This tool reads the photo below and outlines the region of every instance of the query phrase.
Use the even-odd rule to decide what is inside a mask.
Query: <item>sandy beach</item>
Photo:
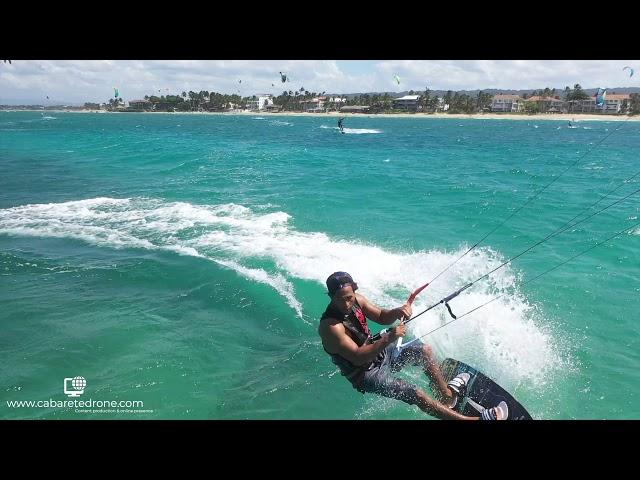
[[[524,120],[528,121],[539,120],[574,121],[622,121],[627,120],[640,121],[640,116],[630,117],[626,115],[573,114],[539,114],[533,115],[489,113],[483,114],[450,114],[444,113],[430,114],[422,113],[374,114],[348,113],[333,112],[327,113],[308,113],[294,112],[274,113],[246,112],[228,113],[226,112],[222,114],[229,114],[259,116],[275,116],[279,115],[290,116],[336,117],[399,118],[447,119],[459,119]]]
[[[273,117],[278,116],[305,116],[322,118],[337,117],[396,118],[450,119],[476,119],[542,121],[546,120],[565,121],[623,121],[627,120],[634,121],[640,121],[640,116],[592,114],[537,114],[533,115],[521,114],[503,114],[495,113],[473,114],[456,114],[438,113],[434,114],[420,113],[403,113],[391,114],[387,113],[375,114],[349,113],[332,112],[326,113],[282,112],[266,112],[246,111],[224,112],[112,112],[96,110],[47,110],[46,113],[109,113],[128,114],[132,113],[186,115],[240,115]],[[33,111],[42,113],[42,110],[19,110],[23,111]]]

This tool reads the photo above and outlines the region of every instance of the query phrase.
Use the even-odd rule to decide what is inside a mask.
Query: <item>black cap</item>
[[[354,291],[358,289],[357,283],[355,283],[350,275],[346,272],[335,272],[327,278],[326,283],[329,295],[333,296],[334,293],[339,290],[346,286],[351,285]]]

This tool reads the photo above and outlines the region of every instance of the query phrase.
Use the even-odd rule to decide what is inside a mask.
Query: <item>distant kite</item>
[[[626,66],[622,69],[623,71],[627,69],[630,71],[629,77],[632,77],[634,73],[634,71],[631,67],[627,66]]]
[[[118,98],[119,94],[118,88],[114,87],[114,98]]]
[[[606,96],[606,89],[599,88],[596,94],[596,105],[599,106],[603,106],[605,102]]]
[[[282,83],[284,83],[288,81],[290,82],[290,78],[285,74],[281,73],[283,72],[278,72],[280,73]]]
[[[394,78],[399,86],[400,83],[400,77],[398,75],[394,75]]]

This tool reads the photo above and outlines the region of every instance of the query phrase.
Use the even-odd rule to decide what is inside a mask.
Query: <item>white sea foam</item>
[[[345,127],[343,131],[347,134],[377,134],[382,133],[382,131],[377,129],[365,129],[349,128]]]
[[[353,240],[332,238],[321,232],[301,232],[292,227],[290,214],[281,211],[257,213],[241,205],[227,204],[209,206],[144,198],[119,199],[109,198],[95,198],[54,204],[27,205],[0,210],[0,234],[71,238],[104,247],[163,250],[210,260],[233,270],[248,279],[270,285],[302,319],[304,306],[296,297],[294,282],[300,280],[317,282],[319,295],[323,292],[325,278],[334,271],[342,270],[350,272],[361,286],[360,292],[382,307],[392,307],[403,303],[412,290],[434,277],[468,249],[463,245],[456,251],[395,252]],[[518,273],[508,265],[491,275],[488,281],[480,282],[452,301],[451,306],[458,316],[500,295],[504,296],[477,311],[425,337],[440,355],[445,354],[473,364],[490,376],[499,376],[504,387],[510,390],[524,382],[542,383],[549,371],[561,367],[563,360],[557,350],[552,333],[545,327],[548,323],[518,290]],[[414,302],[414,314],[471,281],[505,261],[499,253],[485,247],[469,253],[422,293]],[[445,308],[439,306],[410,323],[410,336],[420,336],[451,320]]]
[[[382,133],[382,130],[376,129],[360,129],[343,127],[345,128],[343,130],[345,134],[375,134]],[[335,126],[322,125],[318,128],[337,130],[339,130],[339,127]]]

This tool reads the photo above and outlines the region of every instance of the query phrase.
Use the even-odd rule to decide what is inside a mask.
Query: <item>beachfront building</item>
[[[445,103],[445,98],[433,97],[429,99],[428,104],[424,107],[424,111],[428,113],[434,113],[445,112],[449,110],[450,105],[447,103]]]
[[[421,95],[405,95],[405,96],[398,98],[393,99],[393,108],[408,111],[418,111],[421,107],[420,103]]]
[[[524,100],[525,106],[527,105],[536,104],[538,113],[558,113],[566,111],[566,102],[562,100],[558,97],[553,97],[533,96]]]
[[[300,102],[304,111],[310,113],[318,113],[325,112],[325,105],[327,98],[322,96],[323,97],[318,97],[308,100],[301,100]]]
[[[325,106],[327,111],[332,110],[337,110],[343,105],[346,103],[347,99],[342,97],[328,97],[326,101]]]
[[[580,100],[571,100],[566,102],[568,107],[568,112],[573,113],[593,113],[596,111],[595,96],[586,99]]]
[[[350,105],[352,106],[344,106],[340,108],[340,112],[349,113],[368,113],[370,109],[370,106],[369,106]]]
[[[142,111],[149,110],[153,107],[150,101],[146,100],[131,100],[127,103],[129,103],[129,108],[134,110],[138,110]]]
[[[256,110],[260,111],[265,109],[269,105],[273,105],[272,95],[268,94],[258,94],[260,95],[255,95],[247,101],[247,110]]]
[[[605,96],[605,101],[603,105],[596,105],[596,94],[587,99],[581,100],[574,100],[567,102],[570,106],[569,111],[573,113],[592,113],[615,114],[622,114],[627,113],[630,105],[630,95],[624,94],[607,93]]]
[[[524,102],[522,98],[517,95],[500,94],[493,96],[491,107],[491,112],[521,112],[524,108]]]
[[[609,114],[618,114],[627,112],[630,104],[630,95],[626,94],[608,94],[608,92],[605,96],[605,104],[601,107],[597,107],[602,113]],[[595,96],[594,98],[594,104],[595,102]]]

